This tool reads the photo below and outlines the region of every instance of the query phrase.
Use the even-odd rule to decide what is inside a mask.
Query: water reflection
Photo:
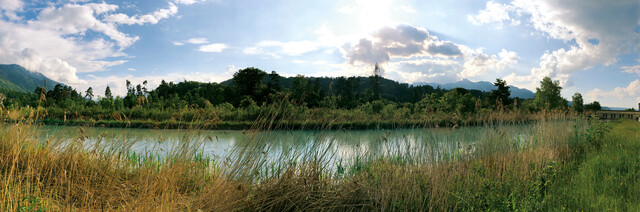
[[[406,129],[384,130],[326,130],[278,131],[262,132],[255,134],[243,131],[231,130],[209,130],[199,131],[177,130],[133,129],[103,128],[86,128],[62,126],[40,126],[41,139],[77,140],[82,136],[85,148],[89,149],[99,143],[103,145],[117,144],[122,145],[130,145],[130,150],[138,154],[164,157],[185,145],[207,157],[220,160],[228,156],[231,152],[245,146],[250,146],[251,151],[261,151],[267,158],[276,159],[296,155],[301,155],[319,157],[323,156],[329,158],[332,162],[349,161],[365,158],[390,157],[400,157],[426,161],[435,161],[448,157],[461,157],[471,154],[477,150],[477,143],[491,135],[492,129],[487,127],[463,127],[455,130],[449,129]],[[520,132],[514,135],[514,140],[524,142],[533,129],[520,126],[508,126],[504,129]]]

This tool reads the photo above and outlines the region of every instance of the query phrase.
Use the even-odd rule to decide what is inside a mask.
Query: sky
[[[473,81],[493,81],[501,77],[510,85],[534,91],[543,77],[547,76],[558,81],[563,88],[562,95],[569,100],[578,91],[586,102],[598,101],[603,105],[617,107],[637,107],[640,100],[640,0],[537,0],[488,1],[468,0],[434,1],[430,0],[350,0],[328,1],[272,0],[149,0],[145,1],[127,0],[110,1],[72,0],[0,0],[0,64],[17,64],[82,91],[91,86],[99,96],[108,84],[117,95],[126,93],[125,79],[137,84],[147,80],[154,89],[162,80],[178,82],[188,80],[207,82],[220,82],[231,78],[234,72],[245,67],[256,67],[268,72],[275,71],[284,76],[367,76],[373,73],[374,63],[381,65],[384,77],[406,83],[428,82],[447,83],[467,79]]]

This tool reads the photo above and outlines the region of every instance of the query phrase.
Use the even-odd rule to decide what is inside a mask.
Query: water
[[[126,146],[127,151],[134,152],[138,155],[147,155],[155,157],[164,157],[181,149],[187,149],[192,150],[205,157],[217,160],[221,160],[233,153],[237,155],[239,150],[248,149],[253,153],[258,152],[273,160],[280,159],[283,155],[290,156],[325,157],[334,162],[351,161],[367,158],[390,157],[399,157],[435,161],[448,157],[462,157],[473,154],[476,150],[476,145],[491,136],[495,129],[490,127],[464,127],[457,129],[432,128],[428,129],[361,130],[322,130],[276,131],[253,133],[247,131],[231,130],[175,130],[102,128],[62,126],[40,126],[40,140],[61,140],[67,143],[82,142],[85,149],[89,150],[99,144],[105,146],[113,145]],[[534,132],[531,126],[517,125],[513,126],[502,126],[499,130],[517,132],[511,135],[516,142],[526,142],[526,138]]]

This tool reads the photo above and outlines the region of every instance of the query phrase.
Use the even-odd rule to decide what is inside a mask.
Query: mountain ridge
[[[29,93],[34,91],[36,87],[41,87],[45,85],[49,88],[51,88],[55,85],[60,83],[50,79],[40,73],[30,71],[26,69],[19,65],[13,64],[0,64],[0,88],[10,90],[21,92]]]
[[[443,89],[451,89],[459,87],[464,88],[470,90],[470,89],[479,90],[485,92],[491,92],[491,90],[495,90],[497,88],[490,82],[486,81],[482,81],[474,82],[467,79],[464,79],[458,82],[448,83],[421,82],[411,84],[415,86],[420,85],[429,85],[435,88],[439,87]],[[527,89],[519,88],[512,85],[508,85],[510,88],[511,95],[509,96],[512,98],[531,99],[535,97],[535,93]]]

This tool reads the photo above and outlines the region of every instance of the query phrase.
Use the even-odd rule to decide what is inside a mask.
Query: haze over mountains
[[[447,89],[447,90],[459,87],[467,89],[473,89],[482,91],[487,92],[491,92],[489,91],[497,89],[491,82],[483,81],[473,82],[466,79],[457,82],[449,83],[427,83],[425,82],[413,83],[413,85],[429,85],[435,88],[439,87],[443,89]],[[531,91],[526,89],[522,89],[509,84],[507,81],[507,84],[510,88],[511,95],[509,97],[514,98],[530,99],[535,97],[535,93]]]

